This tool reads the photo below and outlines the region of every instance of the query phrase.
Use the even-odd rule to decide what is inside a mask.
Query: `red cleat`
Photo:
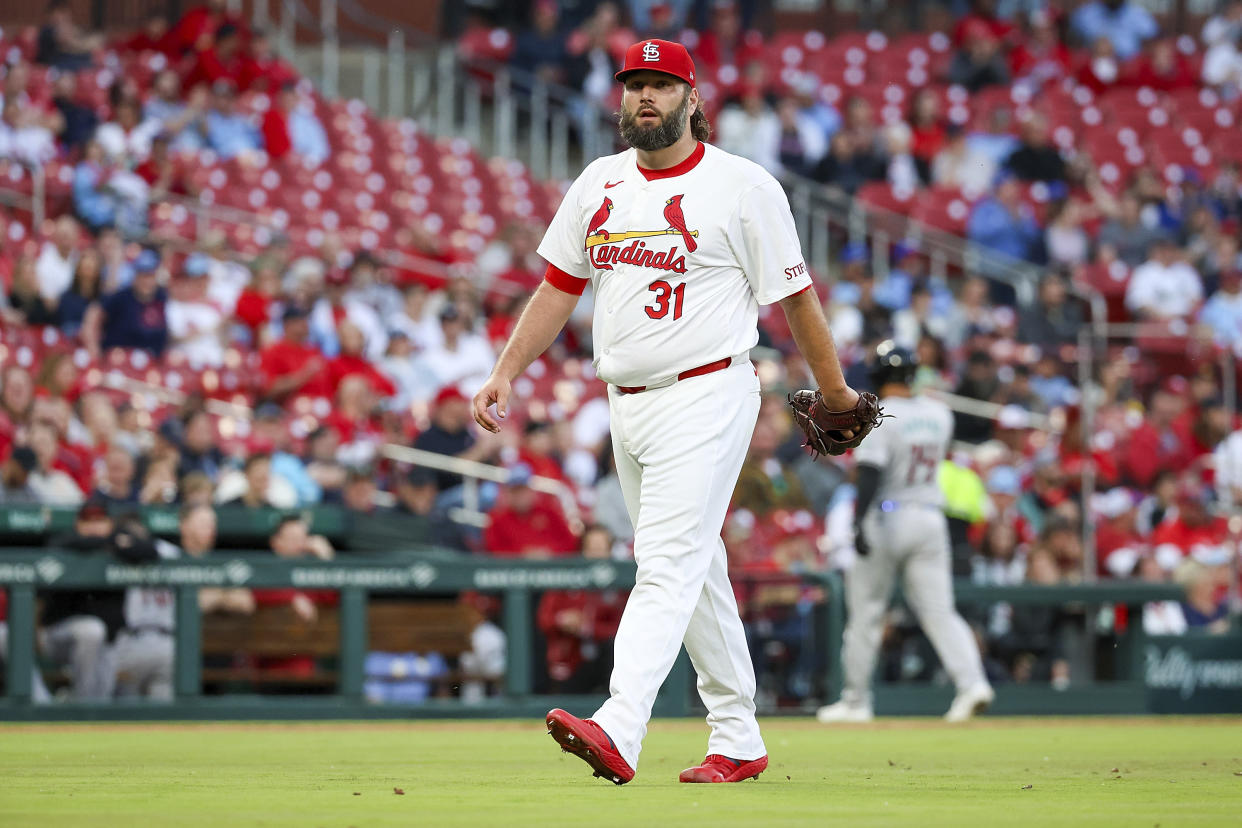
[[[565,752],[569,752],[585,761],[594,771],[594,776],[604,778],[619,786],[634,779],[635,772],[619,754],[613,741],[603,729],[590,719],[582,720],[560,709],[554,709],[547,714],[546,721],[548,732]]]
[[[707,756],[702,764],[682,771],[678,781],[685,783],[708,783],[739,782],[748,779],[757,779],[760,773],[767,768],[768,760],[766,755],[757,759],[744,761],[729,758],[721,755],[714,754]]]

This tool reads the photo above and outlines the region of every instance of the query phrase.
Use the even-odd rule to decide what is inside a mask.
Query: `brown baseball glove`
[[[859,445],[871,430],[879,426],[885,416],[874,393],[862,392],[853,408],[843,411],[835,412],[826,410],[821,391],[803,389],[787,397],[797,423],[807,436],[805,446],[812,450],[813,456],[824,455],[838,456]]]

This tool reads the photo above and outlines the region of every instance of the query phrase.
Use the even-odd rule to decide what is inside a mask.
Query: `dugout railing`
[[[141,565],[44,549],[7,549],[0,557],[0,587],[8,591],[6,694],[0,705],[0,720],[103,719],[532,717],[555,705],[587,707],[599,699],[534,694],[535,640],[533,617],[538,594],[549,589],[625,589],[633,585],[635,566],[628,562],[577,560],[536,562],[427,554],[321,561],[281,560],[269,555],[233,553]],[[1080,585],[995,587],[958,583],[959,604],[1003,602],[1095,608],[1124,604],[1133,620],[1117,639],[1117,679],[1055,691],[1047,685],[1003,685],[995,709],[998,713],[1132,713],[1163,710],[1237,710],[1242,697],[1242,646],[1237,635],[1148,639],[1139,620],[1144,603],[1179,599],[1182,590],[1169,584],[1104,582]],[[37,593],[57,589],[122,588],[132,586],[167,587],[175,593],[176,638],[175,699],[172,703],[34,704],[31,700],[31,671],[36,668]],[[412,706],[369,704],[363,697],[364,660],[368,650],[367,607],[371,595],[399,593],[413,598],[455,595],[467,589],[502,597],[500,624],[507,633],[508,658],[501,696],[471,705],[456,699],[432,699]],[[339,590],[339,685],[331,696],[202,695],[202,619],[196,598],[199,587],[298,588]],[[843,578],[836,572],[795,575],[803,583],[822,586],[823,596],[814,613],[815,638],[822,649],[822,679],[833,698],[840,688],[840,648],[845,619]],[[948,687],[913,684],[877,687],[877,711],[882,714],[939,714],[952,694]],[[681,717],[697,709],[688,661],[683,651],[657,703],[656,715]]]

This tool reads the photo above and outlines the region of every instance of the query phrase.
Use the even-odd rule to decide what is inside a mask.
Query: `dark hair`
[[[280,534],[287,525],[294,523],[303,523],[302,518],[296,514],[288,513],[283,515],[271,532],[269,536],[274,537]]]
[[[689,124],[692,136],[697,140],[703,142],[708,141],[712,133],[712,127],[704,111],[704,106],[701,98],[699,103],[695,110],[691,115]]]

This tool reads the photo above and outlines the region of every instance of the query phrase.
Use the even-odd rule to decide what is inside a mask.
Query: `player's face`
[[[688,126],[692,92],[687,84],[665,73],[649,71],[637,71],[627,76],[619,116],[620,135],[627,144],[643,151],[655,151],[670,146],[679,140]]]

